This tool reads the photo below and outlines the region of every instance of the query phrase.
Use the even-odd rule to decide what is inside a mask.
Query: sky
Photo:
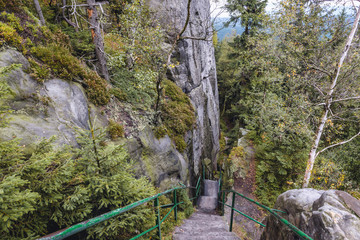
[[[216,17],[216,16],[221,18],[224,17],[229,17],[229,14],[221,9],[221,8],[226,2],[226,0],[210,0],[211,4],[211,7],[212,17]],[[335,1],[327,2],[327,4],[334,5],[339,4],[343,5],[344,4],[348,6],[351,6],[351,0],[343,0],[339,1],[333,0]],[[268,5],[267,3],[266,11],[269,12],[273,9],[274,9],[279,0],[268,0]],[[359,0],[355,0],[355,5],[360,6],[360,4]]]
[[[211,7],[212,17],[218,16],[219,17],[229,17],[229,14],[221,9],[221,7],[225,5],[226,1],[227,0],[210,0],[211,4]],[[268,0],[268,5],[267,3],[266,11],[270,11],[275,5],[276,2],[278,2],[278,0]],[[218,15],[219,13],[221,15]]]

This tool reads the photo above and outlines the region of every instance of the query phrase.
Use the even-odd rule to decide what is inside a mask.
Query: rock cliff
[[[210,158],[215,165],[219,149],[219,133],[220,135],[218,93],[216,73],[216,67],[214,51],[212,40],[212,32],[210,12],[210,4],[209,0],[198,0],[191,1],[190,8],[189,22],[185,31],[182,35],[172,55],[172,62],[177,63],[175,67],[167,72],[168,78],[174,81],[190,98],[195,109],[197,120],[195,129],[187,135],[188,144],[192,144],[191,149],[187,154],[193,168],[193,173],[198,174],[201,160],[205,158]],[[159,12],[163,26],[167,29],[169,38],[169,44],[172,44],[175,38],[181,31],[186,23],[188,8],[188,0],[149,0],[149,4],[155,11]]]
[[[281,215],[288,220],[315,240],[341,240],[339,239],[353,240],[360,239],[360,201],[356,199],[347,193],[342,191],[332,190],[325,191],[310,189],[300,189],[298,190],[291,190],[284,193],[279,196],[276,203],[275,208],[286,212],[286,214]],[[287,229],[287,227],[272,217],[268,217],[266,227],[261,238],[263,240],[282,239],[287,240],[300,239]]]

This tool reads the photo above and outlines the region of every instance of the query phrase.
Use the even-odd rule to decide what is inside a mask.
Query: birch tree
[[[357,11],[356,17],[353,24],[352,29],[349,35],[345,46],[337,65],[336,73],[333,79],[330,87],[326,95],[326,102],[322,104],[324,108],[322,115],[313,140],[312,147],[310,151],[305,173],[302,187],[304,188],[308,187],[312,171],[316,157],[321,153],[330,148],[341,145],[345,144],[352,140],[356,137],[360,135],[360,132],[353,136],[349,139],[329,146],[321,150],[318,150],[320,141],[323,134],[325,125],[329,118],[329,115],[331,111],[331,106],[336,102],[351,100],[360,98],[360,96],[354,96],[341,99],[334,99],[334,95],[339,87],[339,78],[342,68],[347,57],[353,41],[355,34],[357,30],[360,17],[360,7]]]

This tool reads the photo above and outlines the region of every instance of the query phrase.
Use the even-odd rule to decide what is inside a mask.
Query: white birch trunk
[[[331,106],[335,87],[336,87],[340,73],[341,68],[346,58],[358,26],[359,21],[360,17],[360,8],[359,8],[351,31],[344,49],[338,64],[336,75],[333,81],[327,94],[327,101],[325,105],[325,109],[319,125],[316,132],[313,143],[312,148],[309,154],[309,158],[307,164],[302,187],[304,188],[308,187],[312,171],[317,154],[317,151],[319,144],[326,122],[328,118],[328,114]]]

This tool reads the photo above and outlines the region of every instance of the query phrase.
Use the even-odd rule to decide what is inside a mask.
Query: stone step
[[[211,221],[207,220],[200,219],[198,220],[185,220],[183,226],[206,226],[207,228],[212,227],[218,226],[219,224],[217,223],[222,223],[221,226],[225,228],[227,228],[227,224],[225,222],[222,218],[218,219],[211,219]]]
[[[241,239],[234,234],[235,233],[225,232],[220,232],[222,233],[218,233],[200,234],[191,233],[189,234],[186,233],[182,234],[174,234],[173,236],[173,240],[239,240]]]
[[[192,220],[206,220],[215,221],[219,220],[217,221],[222,221],[223,219],[223,217],[218,215],[209,214],[205,213],[198,213],[194,214],[185,221]]]
[[[182,225],[175,228],[173,235],[173,240],[241,240],[235,234],[228,231],[229,227],[222,216],[207,213],[202,210],[198,210],[200,211],[194,213],[190,218],[186,219]]]
[[[210,226],[203,227],[200,225],[196,225],[198,226],[182,226],[178,228],[176,228],[174,233],[181,234],[179,233],[195,234],[214,233],[227,233],[228,231],[228,229],[226,229],[226,226],[216,226],[208,227]]]
[[[217,197],[209,196],[200,196],[199,200],[198,205],[199,208],[206,211],[211,211],[216,209],[217,205],[218,198]]]
[[[217,197],[218,195],[219,186],[218,185],[218,181],[208,180],[204,180],[204,196],[210,196]]]

